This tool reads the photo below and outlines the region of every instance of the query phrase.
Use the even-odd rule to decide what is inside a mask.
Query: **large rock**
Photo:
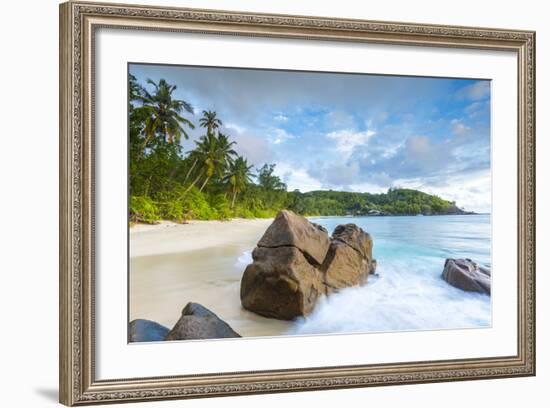
[[[326,255],[329,248],[330,242],[326,229],[316,224],[310,222],[306,219],[287,210],[282,210],[278,214],[273,222],[268,228],[258,243],[259,247],[275,248],[285,246],[292,246],[297,248],[303,252],[306,257],[309,257],[318,264],[322,263]]]
[[[367,283],[368,275],[374,273],[376,266],[376,262],[372,262],[362,256],[351,247],[341,242],[333,241],[326,259],[321,268],[323,272],[324,283],[326,286],[326,293],[329,294],[335,290],[342,289],[351,286],[359,285]]]
[[[262,237],[253,253],[253,263],[247,266],[241,281],[241,302],[244,308],[264,316],[288,320],[309,314],[313,309],[319,297],[338,289],[366,282],[369,273],[373,273],[376,265],[372,257],[372,238],[360,228],[353,224],[339,226],[335,229],[331,242],[325,229],[290,211],[281,211]]]
[[[372,254],[373,242],[371,236],[355,224],[346,224],[344,225],[340,225],[336,227],[332,235],[333,241],[339,241],[346,244],[355,250],[364,258],[372,262]]]
[[[331,245],[321,269],[324,274],[324,282],[327,288],[327,294],[334,290],[362,284],[366,282],[369,274],[374,273],[376,268],[376,261],[372,259],[372,250],[373,244],[371,236],[355,224],[338,225],[333,232]]]
[[[301,315],[305,315],[311,312],[320,294],[325,293],[321,272],[313,265],[307,259],[298,248],[290,246],[271,248],[257,247],[252,254],[254,262],[247,266],[242,278],[240,295],[243,307],[263,316],[289,320]]]
[[[203,339],[228,338],[236,338],[241,336],[233,330],[230,326],[211,311],[200,304],[191,302],[186,305],[179,320],[166,336],[165,340],[180,340]]]
[[[129,342],[140,342],[163,341],[170,330],[167,327],[163,326],[156,322],[144,319],[137,319],[129,322]]]
[[[480,266],[470,259],[457,259],[447,258],[442,275],[443,279],[451,285],[463,290],[487,294],[491,294],[491,273],[489,269]]]

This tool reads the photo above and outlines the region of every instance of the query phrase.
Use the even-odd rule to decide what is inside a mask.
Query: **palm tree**
[[[198,163],[199,169],[197,176],[184,192],[188,191],[203,177],[205,177],[198,191],[203,191],[208,182],[214,177],[222,178],[226,170],[233,162],[233,157],[237,154],[232,147],[235,143],[229,140],[228,136],[220,133],[217,137],[212,133],[208,133],[200,137],[196,144],[196,148],[189,153],[189,157],[193,157],[193,163],[186,176],[185,181]]]
[[[230,141],[228,136],[218,131],[217,144],[218,142],[218,152],[220,160],[221,160],[226,168],[233,162],[233,158],[237,155],[236,151],[231,147],[237,143],[233,141]]]
[[[202,165],[205,178],[199,190],[201,193],[212,177],[216,176],[221,178],[222,177],[230,159],[228,153],[228,151],[233,143],[221,146],[219,138],[212,134],[207,134],[204,138],[204,147],[205,149],[202,153]],[[222,139],[222,143],[225,143],[226,139]]]
[[[224,173],[233,162],[233,157],[238,154],[231,148],[236,143],[229,140],[228,136],[219,132],[217,137],[211,135],[206,137],[208,141],[209,150],[206,161],[204,163],[206,169],[205,173],[206,177],[199,190],[202,191],[208,182],[213,176],[217,176],[218,178],[222,178]]]
[[[208,110],[210,111],[203,110],[203,116],[199,121],[201,127],[205,127],[208,133],[200,138],[204,141],[208,137],[213,137],[217,129],[222,125],[222,121],[217,116],[217,112]],[[230,148],[235,142],[230,142],[226,136],[219,133],[219,147],[221,150],[226,152],[226,156],[230,161],[230,155],[237,154]],[[197,151],[194,150],[189,153],[189,158],[192,159],[192,164],[187,172],[183,182],[184,184],[192,173],[198,163],[199,163],[201,154],[197,154]],[[212,149],[213,140],[206,142]],[[203,148],[207,145],[201,144],[202,150],[209,150]],[[206,156],[203,152],[202,157]],[[196,142],[198,147],[199,143]],[[192,183],[191,188],[194,183]],[[201,189],[205,187],[201,187]]]
[[[192,122],[181,116],[183,111],[193,114],[193,107],[188,103],[182,100],[173,99],[172,94],[177,89],[176,85],[170,85],[164,79],[160,79],[158,84],[148,78],[147,83],[153,86],[155,92],[151,93],[144,88],[140,96],[142,105],[135,109],[143,113],[145,120],[145,125],[144,130],[145,138],[141,149],[144,150],[148,143],[156,137],[162,136],[162,142],[171,144],[179,142],[182,136],[187,140],[189,136],[184,127],[184,125],[192,129],[195,127]]]
[[[238,156],[231,164],[227,173],[224,179],[231,187],[232,193],[231,209],[235,208],[234,207],[235,201],[237,194],[242,192],[246,187],[246,186],[252,182],[252,178],[253,176],[251,170],[253,167],[253,165],[248,165],[247,159],[243,158],[242,156]]]
[[[185,184],[195,168],[200,158],[196,151],[195,150],[191,150],[188,154],[187,160],[191,160],[192,164],[190,168],[188,169],[182,184],[186,185]]]
[[[221,120],[217,116],[216,112],[208,110],[209,111],[203,110],[202,114],[203,116],[199,122],[201,127],[205,127],[207,130],[207,134],[214,134],[215,130],[219,128],[223,124]]]
[[[185,191],[188,192],[204,175],[204,180],[199,190],[202,191],[210,179],[215,175],[223,175],[224,163],[219,161],[218,140],[216,136],[212,134],[208,134],[200,137],[198,141],[195,141],[196,147],[190,154],[195,157],[196,161],[199,165],[199,169],[197,176]]]

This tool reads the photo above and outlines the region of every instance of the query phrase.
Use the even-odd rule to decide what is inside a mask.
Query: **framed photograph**
[[[525,376],[535,375],[535,32],[525,31],[142,6],[70,2],[60,5],[60,401],[67,405],[183,398]]]

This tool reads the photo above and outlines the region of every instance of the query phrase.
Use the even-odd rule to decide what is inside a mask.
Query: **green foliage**
[[[153,89],[152,94],[144,87],[138,84],[136,78],[132,76],[130,79],[130,99],[137,103],[133,109],[143,118],[143,140],[142,149],[153,148],[159,144],[167,143],[172,144],[179,143],[182,136],[186,139],[190,138],[185,127],[194,128],[194,124],[187,119],[181,116],[184,111],[193,115],[193,107],[188,103],[182,100],[176,100],[171,97],[177,86],[168,84],[163,78],[157,83],[148,78],[147,82]]]
[[[153,200],[148,197],[142,196],[130,196],[130,206],[129,210],[130,214],[130,221],[133,222],[154,223],[160,219],[157,206]]]
[[[280,178],[275,175],[274,176],[275,164],[265,164],[258,170],[258,174],[257,176],[258,180],[258,184],[265,190],[286,190],[286,185],[282,182]]]
[[[217,210],[212,208],[209,203],[204,194],[197,189],[193,188],[185,195],[185,202],[184,207],[185,211],[189,216],[189,218],[201,220],[218,219],[218,215]]]
[[[374,213],[380,213],[390,215],[416,215],[421,214],[425,215],[455,213],[461,212],[454,203],[444,200],[434,195],[411,189],[391,189],[386,193],[379,194],[331,191],[315,191],[306,193],[294,192],[290,193],[292,197],[289,203],[289,208],[301,214],[310,215],[366,215]]]
[[[208,200],[210,208],[216,213],[216,219],[225,220],[230,219],[233,215],[229,202],[225,195],[221,194],[208,194]]]
[[[158,83],[148,80],[147,85],[151,92],[130,74],[129,81],[129,125],[130,221],[152,223],[162,219],[183,222],[189,219],[208,220],[225,220],[233,217],[252,218],[274,217],[279,210],[287,208],[303,215],[363,215],[375,213],[402,215],[427,214],[439,214],[459,212],[455,204],[435,196],[411,189],[390,189],[386,194],[379,194],[327,191],[317,191],[302,193],[298,191],[288,192],[285,183],[275,174],[275,164],[266,163],[253,174],[252,167],[245,157],[239,156],[234,149],[235,143],[230,136],[220,132],[222,122],[215,111],[204,110],[198,126],[205,128],[206,133],[194,142],[194,146],[185,152],[180,139],[188,137],[186,129],[196,127],[191,121],[181,116],[184,112],[192,114],[194,110],[189,103],[173,98],[174,87],[161,78]]]

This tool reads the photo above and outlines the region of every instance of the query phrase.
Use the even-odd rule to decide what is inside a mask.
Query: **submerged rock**
[[[203,339],[226,338],[236,338],[241,336],[233,330],[230,326],[211,311],[205,307],[197,303],[190,302],[183,308],[181,317],[175,325],[169,332],[164,340],[180,340]]]
[[[451,285],[463,290],[468,291],[482,293],[490,295],[491,291],[491,273],[489,269],[480,266],[470,259],[456,259],[448,258],[445,262],[442,278]]]
[[[241,282],[241,302],[244,308],[264,316],[288,320],[309,314],[313,309],[319,297],[339,289],[364,283],[370,273],[374,272],[377,263],[372,259],[372,237],[354,224],[341,225],[336,228],[330,240],[326,229],[290,211],[285,210],[280,212],[258,243],[253,253],[253,263],[246,267]]]
[[[129,342],[140,342],[163,341],[168,333],[169,332],[168,328],[156,322],[144,319],[137,319],[129,322]]]

